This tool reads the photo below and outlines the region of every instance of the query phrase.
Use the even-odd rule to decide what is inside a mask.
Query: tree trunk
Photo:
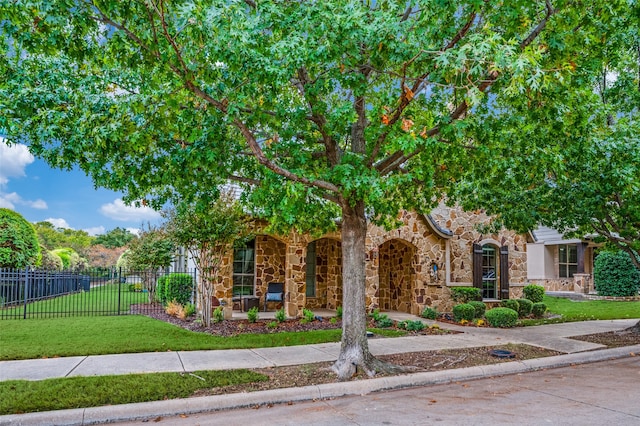
[[[333,371],[338,375],[339,380],[347,380],[360,369],[370,376],[375,374],[374,367],[377,361],[369,351],[366,333],[367,318],[365,304],[365,291],[366,287],[365,272],[365,241],[367,228],[363,202],[357,202],[355,208],[343,207],[342,238],[343,300],[342,335],[341,351],[339,357],[332,367]]]

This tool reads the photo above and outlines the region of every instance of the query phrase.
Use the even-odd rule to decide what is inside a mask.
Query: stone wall
[[[286,272],[285,262],[286,256],[286,244],[272,237],[265,235],[258,235],[255,239],[255,290],[254,295],[260,298],[260,305],[263,305],[269,282],[285,282]]]

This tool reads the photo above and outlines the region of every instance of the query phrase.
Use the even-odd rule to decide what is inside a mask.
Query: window
[[[493,299],[497,298],[496,290],[497,278],[497,262],[496,249],[488,245],[482,246],[482,298]]]
[[[314,241],[307,246],[306,263],[306,297],[316,297],[316,242]]]
[[[233,270],[233,296],[254,296],[255,269],[255,263],[254,259],[255,251],[255,241],[251,241],[246,244],[245,247],[239,248],[234,251]]]
[[[577,245],[559,245],[559,278],[571,278],[577,271],[578,264],[577,257]]]

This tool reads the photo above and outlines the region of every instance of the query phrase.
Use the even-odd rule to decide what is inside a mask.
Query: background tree
[[[230,180],[242,183],[253,214],[269,218],[273,230],[331,229],[340,218],[343,256],[343,328],[341,353],[333,368],[341,379],[349,378],[358,366],[370,375],[383,366],[370,354],[366,337],[365,282],[365,233],[370,219],[392,227],[401,208],[427,211],[452,189],[469,164],[481,158],[509,159],[504,140],[490,138],[493,128],[522,116],[530,124],[535,116],[561,115],[571,108],[571,94],[583,81],[572,81],[574,70],[582,68],[584,46],[597,50],[615,17],[627,14],[631,3],[625,0],[577,2],[566,0],[482,2],[478,1],[443,2],[434,0],[287,2],[274,1],[96,2],[48,1],[10,4],[2,9],[3,60],[0,105],[9,139],[27,141],[32,152],[59,167],[80,166],[100,186],[126,191],[128,201],[143,199],[158,207],[171,198],[208,205],[217,195],[216,188]],[[553,162],[560,147],[554,139],[534,138],[519,155]],[[574,132],[571,121],[559,121],[556,132]]]
[[[92,245],[101,245],[107,248],[117,248],[126,246],[132,239],[136,238],[136,236],[128,230],[124,228],[117,227],[104,234],[98,235],[95,238],[92,242]]]
[[[88,249],[94,241],[94,237],[90,236],[86,231],[63,228],[56,228],[52,223],[45,221],[34,223],[38,238],[41,246],[45,247],[50,250],[65,248],[70,248],[82,256],[86,256]]]
[[[0,267],[7,268],[24,268],[28,266],[37,266],[40,262],[40,249],[34,228],[26,219],[18,213],[5,208],[0,208]]]
[[[224,193],[207,207],[199,208],[194,205],[181,204],[177,208],[166,213],[167,221],[165,225],[168,234],[178,246],[185,246],[195,261],[199,273],[198,294],[200,300],[198,304],[200,308],[203,321],[207,327],[211,324],[211,306],[214,284],[224,273],[222,269],[222,262],[225,255],[233,248],[234,244],[245,242],[250,230],[248,218],[235,198],[230,194]]]
[[[89,248],[87,255],[87,259],[89,263],[89,266],[97,268],[110,268],[116,266],[118,260],[122,254],[127,249],[124,247],[119,247],[109,248],[99,244],[94,244]]]
[[[145,289],[148,291],[150,303],[155,300],[155,281],[159,269],[170,266],[175,254],[175,245],[163,228],[155,227],[148,225],[147,229],[142,229],[138,237],[130,242],[129,248],[126,252],[126,263],[131,272],[133,271],[142,273]]]

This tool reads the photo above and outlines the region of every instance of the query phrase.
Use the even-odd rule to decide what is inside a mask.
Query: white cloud
[[[33,162],[34,162],[34,157],[28,150],[27,146],[22,144],[16,144],[9,146],[5,143],[4,138],[0,137],[0,187],[6,185],[11,177],[19,177],[26,176],[25,171],[25,167]]]
[[[141,231],[139,228],[135,228],[127,227],[126,230],[127,230],[133,234],[137,236],[139,236]]]
[[[57,228],[72,229],[70,225],[67,223],[65,219],[59,218],[49,218],[44,221],[49,222]]]
[[[86,232],[91,236],[95,236],[97,235],[104,234],[105,232],[105,227],[103,226],[96,226],[98,227],[94,227],[83,229]]]
[[[8,193],[4,193],[0,191],[0,207],[15,209],[15,205],[22,205],[37,209],[43,210],[48,208],[47,204],[43,199],[38,199],[34,201],[30,200],[23,200],[16,192]]]
[[[121,199],[117,199],[113,202],[102,205],[99,210],[102,214],[114,220],[131,222],[136,221],[141,222],[155,220],[161,217],[160,213],[148,207],[142,207],[128,206]]]

